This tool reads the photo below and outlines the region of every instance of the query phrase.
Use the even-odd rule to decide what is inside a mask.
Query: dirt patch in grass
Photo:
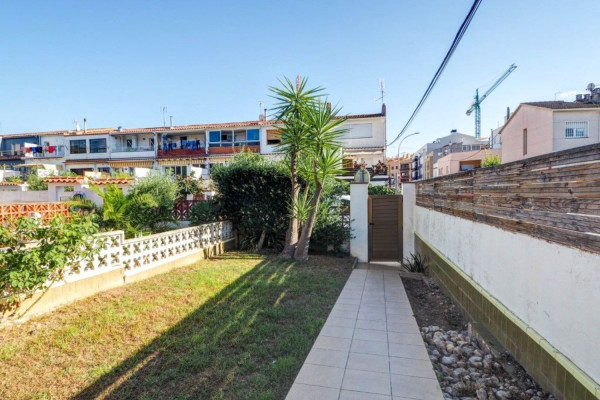
[[[283,399],[292,383],[351,271],[352,259],[313,256],[306,264],[276,257],[242,253],[228,253],[223,256],[90,297],[19,325],[0,329],[0,399]]]

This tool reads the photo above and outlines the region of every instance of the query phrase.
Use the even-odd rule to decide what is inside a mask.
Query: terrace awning
[[[111,168],[124,168],[129,167],[148,168],[152,168],[153,166],[153,161],[151,160],[133,160],[127,161],[123,160],[125,161],[110,161],[109,164]]]

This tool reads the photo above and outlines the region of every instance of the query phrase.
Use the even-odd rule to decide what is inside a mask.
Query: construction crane
[[[481,113],[480,104],[488,97],[490,93],[498,87],[517,67],[515,64],[512,64],[494,84],[480,97],[477,88],[474,101],[470,108],[466,112],[467,117],[475,110],[475,137],[480,139],[481,133]]]

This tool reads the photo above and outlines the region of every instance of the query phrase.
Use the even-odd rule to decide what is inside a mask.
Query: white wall
[[[583,146],[600,142],[600,110],[590,111],[578,111],[574,110],[564,111],[555,110],[554,114],[553,129],[553,151],[558,151]],[[577,122],[580,121],[588,121],[588,138],[565,138],[565,122]]]
[[[48,202],[48,191],[0,191],[0,204],[20,203],[33,202]]]
[[[448,215],[417,206],[414,215],[415,231],[521,319],[596,381],[600,383],[600,339],[598,335],[600,328],[600,256],[531,237],[527,235],[509,232],[487,225]]]
[[[352,236],[350,243],[350,251],[352,256],[357,257],[359,262],[368,262],[368,183],[351,183],[350,188],[350,215]]]

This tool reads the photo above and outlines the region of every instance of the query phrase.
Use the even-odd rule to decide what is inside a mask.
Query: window
[[[91,139],[89,140],[90,148],[90,153],[105,153],[107,152],[106,139]]]
[[[70,154],[83,154],[87,153],[86,140],[71,140],[70,143]]]
[[[236,146],[260,146],[259,137],[259,129],[249,129],[247,130],[242,129],[233,131],[229,130],[217,131],[209,131],[209,147],[223,147],[235,145]]]
[[[527,153],[527,129],[523,129],[523,139],[522,137],[523,143],[523,155],[526,155]]]
[[[149,144],[152,149],[154,149],[154,138],[150,138],[149,140]]]
[[[588,121],[579,121],[577,122],[565,122],[565,138],[588,138]]]
[[[247,130],[247,137],[248,145],[259,145],[259,133],[260,133],[259,129],[251,129]]]
[[[128,149],[132,149],[133,147],[133,139],[129,138],[130,139],[126,139],[126,148]]]
[[[275,129],[271,129],[266,131],[267,137],[267,144],[271,145],[275,145],[281,143],[281,132]]]
[[[185,166],[174,166],[170,167],[165,167],[165,171],[174,175],[177,176],[183,177],[183,178],[187,176],[187,167]]]

